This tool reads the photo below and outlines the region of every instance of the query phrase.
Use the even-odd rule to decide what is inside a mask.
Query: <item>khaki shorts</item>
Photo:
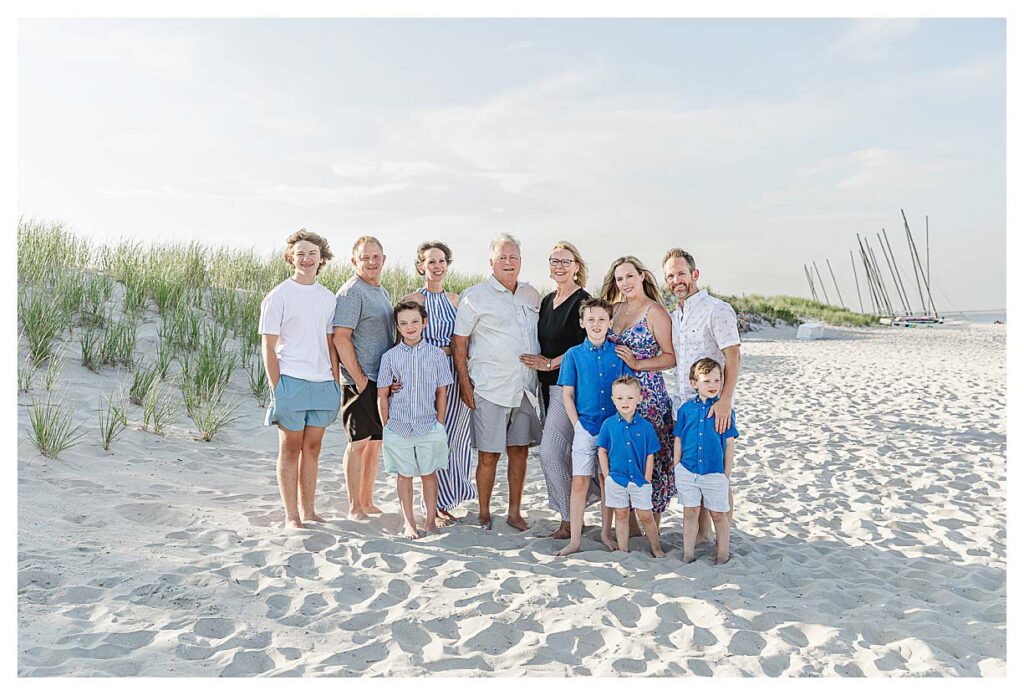
[[[594,476],[598,470],[597,437],[590,434],[579,420],[574,427],[573,439],[571,448],[572,476]]]
[[[474,397],[476,408],[471,411],[471,446],[479,451],[491,453],[505,453],[508,446],[536,446],[540,443],[542,432],[541,424],[535,409],[524,394],[518,408],[506,407],[494,404],[478,396]]]

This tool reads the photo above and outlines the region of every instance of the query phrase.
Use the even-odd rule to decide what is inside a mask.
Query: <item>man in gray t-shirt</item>
[[[395,329],[389,293],[379,283],[385,259],[381,243],[373,237],[366,236],[356,239],[351,259],[356,274],[337,291],[333,340],[339,356],[341,379],[344,383],[342,395],[341,415],[349,442],[343,457],[350,505],[348,515],[354,519],[366,519],[368,514],[382,513],[372,502],[373,486],[379,464],[383,430],[377,407],[377,379],[381,356],[395,344]]]

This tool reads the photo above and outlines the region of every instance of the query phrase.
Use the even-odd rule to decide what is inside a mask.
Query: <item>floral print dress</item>
[[[664,512],[676,490],[672,461],[673,447],[673,430],[672,403],[662,373],[658,371],[636,371],[642,390],[642,398],[637,412],[654,426],[662,449],[654,455],[654,468],[652,478],[653,511],[659,513]],[[623,345],[629,347],[638,361],[656,357],[661,351],[645,315],[640,322],[618,334],[609,328],[608,340],[615,345]]]

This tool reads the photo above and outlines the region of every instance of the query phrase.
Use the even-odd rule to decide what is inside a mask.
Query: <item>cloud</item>
[[[74,56],[77,65],[96,63],[135,67],[161,79],[179,81],[191,79],[195,74],[193,57],[199,44],[195,39],[180,36],[173,36],[148,30],[139,23],[121,22],[114,26],[99,20],[22,20],[20,38],[23,44],[20,50],[37,49],[62,57]]]
[[[865,19],[854,21],[850,29],[828,48],[829,54],[857,61],[870,62],[886,60],[893,45],[912,34],[919,27],[919,19]]]

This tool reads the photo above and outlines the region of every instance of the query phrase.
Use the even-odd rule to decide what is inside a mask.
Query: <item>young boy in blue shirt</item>
[[[684,508],[683,563],[693,562],[700,509],[702,504],[709,511],[715,527],[716,539],[715,564],[723,564],[729,560],[729,535],[731,500],[729,487],[737,430],[735,426],[735,413],[731,413],[729,426],[722,435],[714,430],[715,418],[708,418],[709,409],[719,400],[722,377],[722,367],[712,358],[702,358],[691,366],[689,377],[691,385],[697,390],[697,396],[681,405],[678,411],[674,431],[674,456],[676,480],[679,499]]]
[[[561,363],[558,383],[562,388],[563,401],[567,415],[574,426],[572,446],[572,484],[570,500],[570,541],[556,556],[565,556],[580,550],[584,513],[592,481],[598,470],[597,457],[597,436],[603,423],[616,412],[612,397],[612,384],[620,376],[633,374],[606,339],[613,309],[609,302],[600,298],[590,298],[580,303],[580,324],[586,331],[587,336],[583,343],[569,349],[564,355]],[[601,540],[609,550],[616,550],[616,545],[611,536],[611,512],[605,508],[603,478],[599,477],[602,521]]]
[[[641,399],[641,386],[634,376],[623,376],[613,381],[612,396],[618,414],[602,423],[597,442],[599,463],[605,479],[605,491],[606,507],[615,510],[618,550],[628,552],[629,530],[629,508],[633,508],[644,527],[652,555],[657,558],[666,557],[660,547],[658,526],[655,522],[652,510],[652,479],[655,455],[661,448],[654,427],[642,417],[636,415],[636,409]]]

